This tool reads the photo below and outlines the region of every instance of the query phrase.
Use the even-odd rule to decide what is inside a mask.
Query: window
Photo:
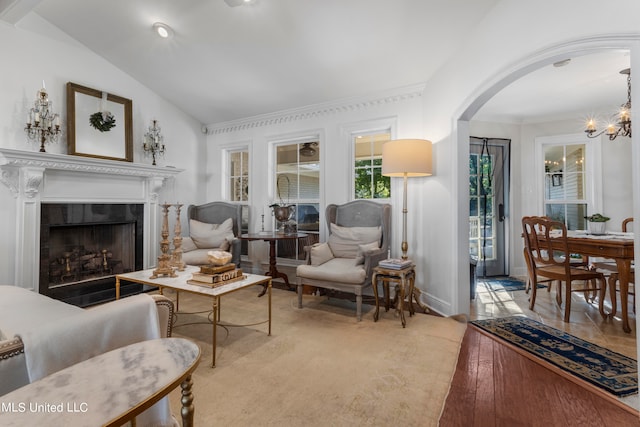
[[[590,139],[582,134],[571,134],[536,138],[535,155],[536,160],[535,173],[537,179],[538,199],[540,204],[539,213],[565,223],[568,230],[582,230],[588,228],[584,217],[592,213],[602,212],[603,201],[602,192],[601,139]]]
[[[274,218],[274,225],[280,232],[295,229],[310,236],[306,239],[278,241],[277,257],[301,260],[305,259],[304,247],[319,241],[320,219],[320,143],[316,138],[290,142],[286,142],[275,145],[276,160],[274,186],[275,203],[283,205],[293,205],[295,208],[288,221],[280,222]]]
[[[249,219],[249,152],[247,147],[226,150],[226,155],[228,160],[227,167],[227,200],[233,202],[237,202],[243,205],[242,210],[242,223],[240,226],[240,233],[248,233]],[[243,240],[241,254],[248,255],[248,241]]]
[[[470,245],[470,254],[478,256],[482,253],[484,259],[491,260],[495,258],[494,250],[495,246],[495,235],[494,233],[496,218],[493,211],[494,203],[494,186],[491,178],[492,174],[494,157],[488,154],[470,153],[469,161],[470,221],[470,233],[469,237]]]
[[[229,201],[248,202],[249,196],[249,167],[248,163],[249,153],[247,150],[240,150],[236,151],[228,151],[229,165],[229,177],[228,181],[229,185]]]
[[[568,229],[586,229],[586,221],[584,217],[588,215],[587,210],[588,202],[587,198],[585,166],[586,148],[585,144],[547,145],[543,146],[544,158],[544,214],[554,219],[565,223]]]
[[[380,132],[368,134],[353,134],[354,156],[354,192],[353,197],[356,199],[383,199],[390,198],[391,192],[390,177],[382,175],[382,145],[391,139],[391,132]]]

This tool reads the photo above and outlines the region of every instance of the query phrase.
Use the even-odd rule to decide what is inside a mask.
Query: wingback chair
[[[239,266],[241,261],[241,240],[239,239],[242,221],[242,205],[216,201],[201,205],[188,205],[187,216],[189,220],[189,237],[183,238],[183,261],[188,264],[199,265],[208,263],[207,251],[218,249],[229,251],[232,255],[231,262]],[[224,230],[220,227],[228,227]]]
[[[358,322],[362,317],[362,293],[365,288],[371,286],[372,271],[379,261],[386,258],[390,241],[391,205],[364,200],[358,200],[341,205],[331,204],[326,207],[326,219],[329,235],[327,242],[321,243],[305,248],[307,252],[306,263],[297,267],[296,274],[297,278],[298,308],[302,308],[303,286],[307,285],[351,293],[356,295],[356,311]]]

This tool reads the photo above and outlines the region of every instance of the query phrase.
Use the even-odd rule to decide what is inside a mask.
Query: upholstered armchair
[[[207,252],[213,250],[222,250],[230,252],[232,256],[231,262],[239,266],[241,261],[241,242],[239,238],[242,221],[242,205],[223,202],[212,202],[202,205],[188,205],[187,216],[189,220],[189,236],[183,238],[182,245],[183,254],[182,259],[186,264],[195,265],[208,264]]]
[[[362,317],[362,298],[363,290],[371,285],[372,270],[379,262],[387,257],[390,236],[391,206],[366,200],[358,200],[341,205],[330,204],[326,209],[326,221],[329,232],[328,240],[306,248],[306,263],[297,267],[296,273],[297,279],[298,307],[302,308],[303,289],[304,285],[352,293],[356,295],[356,314],[359,322]]]

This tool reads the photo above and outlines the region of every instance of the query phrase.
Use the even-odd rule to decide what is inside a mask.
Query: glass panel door
[[[482,138],[471,137],[469,168],[469,182],[470,232],[469,237],[470,255],[478,260],[476,270],[479,277],[507,275],[505,248],[505,241],[506,195],[508,195],[508,162],[509,140]]]

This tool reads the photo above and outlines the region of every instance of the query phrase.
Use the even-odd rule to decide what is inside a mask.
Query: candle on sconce
[[[620,118],[622,122],[625,122],[630,120],[629,115],[629,111],[625,109],[623,109],[620,114]]]
[[[595,132],[596,128],[593,119],[590,119],[587,124],[587,131],[594,132]]]
[[[609,124],[607,127],[606,135],[613,135],[615,132],[615,128],[613,124]]]
[[[36,111],[35,114],[35,122],[39,122],[40,120],[40,116],[38,111]]]

